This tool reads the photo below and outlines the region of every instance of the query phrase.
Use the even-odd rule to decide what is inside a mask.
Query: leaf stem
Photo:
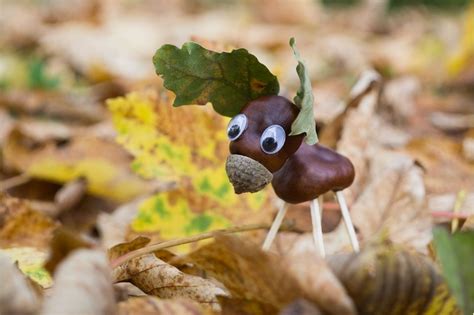
[[[130,252],[113,260],[110,264],[113,269],[129,261],[142,255],[150,253],[167,248],[176,246],[195,242],[206,239],[213,238],[216,233],[224,233],[226,234],[243,232],[264,229],[268,229],[270,225],[266,224],[252,224],[246,225],[232,227],[225,229],[216,230],[195,235],[183,238],[165,241],[160,243],[150,245]],[[290,230],[290,227],[287,225],[281,229]]]

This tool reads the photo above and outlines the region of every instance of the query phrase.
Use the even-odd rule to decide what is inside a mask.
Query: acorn
[[[273,175],[260,163],[248,157],[242,155],[232,154],[227,158],[226,167],[226,171],[230,181],[234,188],[235,193],[239,194],[245,192],[256,192],[260,190],[272,181]]]

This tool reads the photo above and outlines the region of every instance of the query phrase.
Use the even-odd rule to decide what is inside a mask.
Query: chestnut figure
[[[318,197],[327,192],[335,191],[353,248],[358,251],[359,247],[348,209],[341,191],[351,185],[354,179],[354,168],[350,160],[336,152],[319,144],[309,145],[303,142],[304,134],[290,136],[291,127],[299,112],[298,107],[282,96],[264,96],[250,102],[230,121],[227,132],[230,142],[230,155],[227,160],[226,169],[230,181],[233,185],[236,193],[253,192],[259,191],[271,182],[277,196],[287,203],[299,203],[311,200],[311,212],[313,227],[313,235],[322,255],[325,255],[322,237],[321,220]],[[286,207],[284,203],[280,208],[265,241],[263,246],[265,250],[269,249],[286,213]]]

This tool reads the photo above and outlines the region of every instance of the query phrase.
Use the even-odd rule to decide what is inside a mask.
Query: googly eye
[[[274,154],[280,151],[284,144],[286,140],[286,134],[283,128],[279,125],[271,125],[265,129],[261,136],[260,140],[260,144],[261,148],[265,153],[270,154]]]
[[[248,123],[247,118],[244,114],[238,114],[229,122],[227,130],[227,134],[230,141],[233,141],[239,138],[242,133],[244,132],[247,127]]]

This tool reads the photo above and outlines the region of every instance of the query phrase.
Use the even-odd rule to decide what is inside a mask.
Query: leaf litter
[[[451,314],[472,313],[472,283],[470,274],[473,219],[471,205],[474,170],[472,162],[472,95],[474,60],[471,25],[474,7],[448,13],[411,6],[387,12],[382,5],[397,1],[383,1],[337,9],[316,1],[251,1],[240,4],[213,4],[207,1],[175,1],[100,2],[85,0],[72,11],[55,1],[40,3],[6,1],[1,11],[0,60],[0,269],[5,283],[0,291],[0,314]],[[235,196],[222,167],[229,150],[225,130],[228,120],[214,113],[209,106],[173,108],[174,96],[153,73],[152,57],[156,49],[167,42],[177,45],[192,40],[211,50],[226,51],[244,47],[279,78],[281,96],[295,95],[299,82],[287,40],[295,36],[313,87],[316,124],[320,142],[348,155],[356,168],[356,182],[345,192],[362,247],[361,253],[350,253],[349,241],[331,195],[323,198],[325,242],[329,256],[325,261],[318,256],[306,223],[310,221],[307,203],[297,207],[270,253],[259,248],[278,203],[271,189],[257,194]],[[254,230],[239,233],[212,234],[212,239],[150,252],[112,268],[113,262],[136,250],[174,239],[180,239],[244,224],[254,224]],[[454,218],[463,234],[448,235]],[[201,95],[194,103],[204,103]],[[78,49],[77,42],[89,49]]]

